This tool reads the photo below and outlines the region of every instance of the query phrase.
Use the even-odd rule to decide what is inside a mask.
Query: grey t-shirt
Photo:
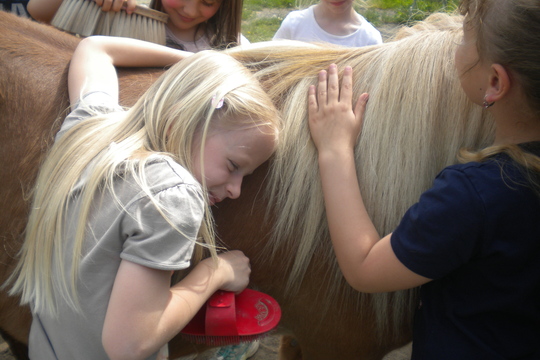
[[[102,193],[94,201],[79,268],[78,294],[82,313],[74,312],[59,298],[59,314],[55,319],[47,314],[34,313],[30,336],[30,358],[38,360],[59,359],[73,360],[80,359],[96,360],[108,358],[102,345],[101,337],[105,315],[116,274],[122,259],[155,269],[168,270],[179,270],[189,267],[196,237],[203,217],[204,203],[200,185],[187,170],[166,156],[157,155],[152,157],[145,170],[151,192],[167,211],[169,218],[182,233],[178,233],[162,216],[146,194],[132,179],[118,177],[114,184],[116,194],[122,205],[108,193]],[[120,110],[112,98],[105,93],[92,93],[84,98],[84,104],[78,104],[65,121],[57,138],[75,124],[93,114],[89,107],[101,112]],[[64,261],[66,273],[71,271],[71,253],[72,245],[69,241],[76,228],[78,194],[76,186],[70,205],[70,211],[66,220],[67,248]],[[78,185],[85,182],[84,174]],[[156,353],[148,359],[155,359]]]

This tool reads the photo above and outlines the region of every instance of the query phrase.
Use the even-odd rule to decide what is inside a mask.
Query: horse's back
[[[15,256],[22,243],[21,235],[25,227],[28,207],[20,193],[27,194],[36,174],[43,151],[49,141],[53,122],[67,102],[67,91],[60,84],[66,80],[66,70],[72,49],[77,45],[77,39],[46,26],[0,11],[0,242],[3,250],[0,254],[0,283],[4,283],[15,264]],[[3,334],[7,339],[26,343],[31,316],[26,309],[17,307],[18,298],[9,297],[3,291],[0,295],[0,326]]]
[[[26,219],[26,207],[21,197],[21,191],[27,191],[35,176],[43,151],[52,138],[51,131],[54,120],[60,116],[68,101],[67,94],[67,68],[71,53],[79,40],[52,28],[0,11],[0,212],[0,234],[4,246],[8,245],[7,251],[1,255],[3,261],[8,261],[2,257],[15,255],[10,250],[12,242],[22,232]],[[5,267],[0,272],[0,281],[5,279]]]
[[[40,153],[34,146],[41,147],[38,143],[27,144],[29,139],[37,139],[46,134],[50,134],[53,121],[65,110],[68,101],[67,92],[67,67],[72,53],[78,41],[75,37],[70,36],[54,29],[4,12],[0,12],[0,128],[0,149],[2,157],[0,161],[0,170],[12,178],[13,162],[29,161],[25,155]],[[31,144],[32,148],[24,148]],[[7,177],[1,176],[2,181]]]

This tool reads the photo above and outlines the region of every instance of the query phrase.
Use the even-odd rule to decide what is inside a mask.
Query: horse
[[[378,294],[358,293],[348,286],[340,272],[330,242],[317,166],[317,154],[307,127],[307,88],[317,82],[317,73],[335,62],[341,70],[347,64],[354,69],[354,96],[367,91],[370,95],[362,132],[355,150],[359,182],[368,211],[379,233],[386,234],[394,229],[405,212],[430,185],[437,172],[455,161],[460,148],[478,149],[492,143],[494,127],[483,110],[469,102],[461,89],[453,64],[453,53],[461,37],[461,18],[438,14],[414,27],[405,29],[390,43],[362,48],[350,48],[285,41],[254,44],[223,50],[251,69],[282,113],[284,126],[276,154],[243,182],[242,195],[238,200],[221,202],[213,211],[220,244],[228,248],[242,250],[251,259],[252,273],[250,286],[271,295],[280,303],[283,312],[279,332],[293,337],[299,344],[302,359],[377,359],[410,341],[412,316],[417,303],[415,290]],[[3,251],[0,255],[0,283],[4,283],[17,261],[17,253],[22,244],[31,191],[40,163],[68,109],[67,70],[71,55],[79,39],[48,26],[0,12],[0,234]],[[0,292],[0,333],[7,340],[18,359],[25,359],[31,316],[28,307],[18,305],[19,298],[8,296],[6,286]],[[130,106],[165,69],[119,69],[121,105]],[[170,342],[171,357],[201,350],[177,337]],[[287,359],[287,349],[280,352],[280,358]]]

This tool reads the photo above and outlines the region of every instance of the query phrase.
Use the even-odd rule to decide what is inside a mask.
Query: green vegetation
[[[244,0],[244,7],[248,7],[254,9],[258,9],[260,10],[266,8],[291,8],[295,6],[295,0]]]
[[[422,20],[430,14],[437,11],[454,12],[460,0],[356,0],[355,9],[376,27],[388,24],[406,25],[416,21]],[[271,40],[287,13],[296,9],[305,8],[318,2],[318,0],[244,0],[242,32],[251,42],[255,42]]]
[[[420,21],[424,19],[430,14],[434,12],[453,12],[457,9],[459,0],[429,0],[425,1],[417,0],[369,0],[367,6],[358,6],[357,10],[369,21],[376,26],[388,23],[406,25],[416,21]]]
[[[273,16],[268,18],[263,17],[254,19],[242,28],[242,32],[245,37],[251,42],[256,42],[267,41],[271,40],[274,34],[279,27],[284,17]]]
[[[252,42],[266,41],[271,40],[287,13],[296,9],[294,0],[244,0],[242,19],[242,34]]]

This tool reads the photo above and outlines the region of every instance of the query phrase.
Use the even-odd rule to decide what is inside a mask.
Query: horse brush
[[[250,342],[264,337],[277,326],[281,317],[281,310],[276,300],[266,294],[250,289],[246,289],[236,296],[233,292],[219,291],[214,294],[180,333],[182,337],[191,342],[211,346],[222,346]]]
[[[165,29],[168,19],[168,14],[142,6],[137,5],[135,10],[132,14],[128,15],[123,8],[120,12],[103,12],[99,6],[92,0],[64,0],[55,15],[51,23],[54,26],[62,30],[85,37],[92,35],[102,35],[128,37],[153,42],[158,44],[165,45]]]

